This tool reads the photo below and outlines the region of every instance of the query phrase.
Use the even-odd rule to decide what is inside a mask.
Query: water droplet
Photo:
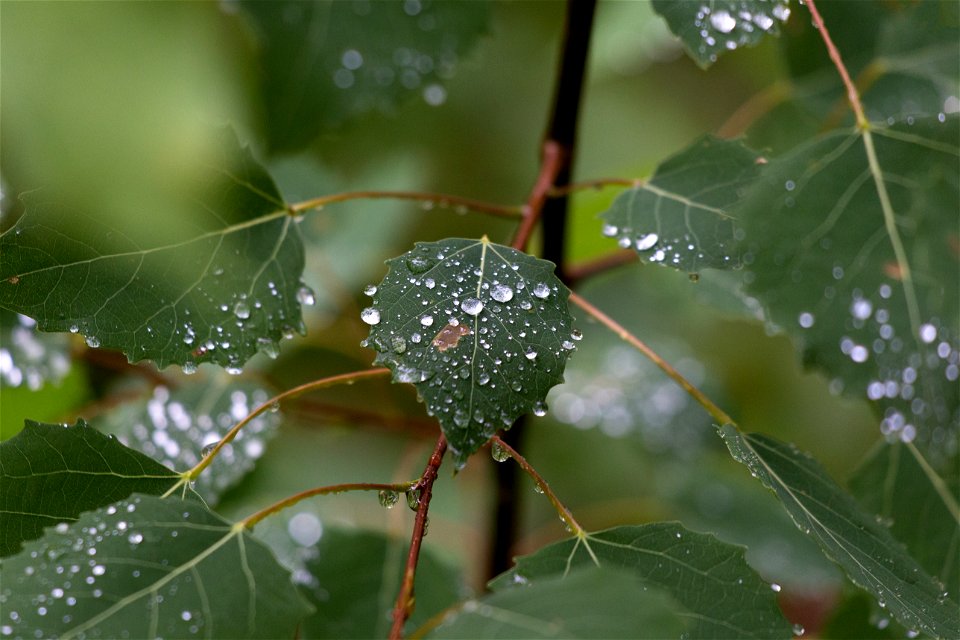
[[[421,325],[425,327],[429,327],[433,325],[434,321],[433,317],[430,315],[425,315],[420,318]]]
[[[572,341],[568,340],[564,340],[561,344],[562,348],[566,350],[572,350],[576,348],[576,346]]]
[[[215,449],[219,442],[218,440],[204,446],[201,451],[201,457],[207,457]]]
[[[873,309],[872,303],[869,300],[858,298],[851,303],[850,312],[853,317],[862,320],[866,320],[871,316]]]
[[[541,299],[546,299],[550,294],[550,288],[547,284],[540,282],[542,283],[537,283],[533,289],[533,295]]]
[[[491,455],[494,460],[498,462],[503,462],[509,459],[510,455],[506,448],[502,446],[500,442],[496,441],[491,444]]]
[[[234,376],[242,374],[242,367],[230,365],[225,367],[225,371],[230,375],[234,375]]]
[[[465,313],[475,316],[479,314],[483,310],[484,306],[482,302],[479,299],[470,297],[466,299],[461,303],[461,307]]]
[[[381,318],[380,311],[373,307],[367,307],[361,311],[361,317],[362,321],[369,325],[375,325],[379,323]]]
[[[578,329],[574,329],[571,333],[571,336],[574,340],[578,341],[582,340],[583,336],[582,332]]]
[[[546,403],[539,401],[534,404],[533,408],[533,412],[535,416],[542,417],[546,415],[548,409]]]
[[[922,325],[919,330],[919,338],[925,343],[929,344],[936,340],[937,334],[937,328],[931,324],[927,323]]]
[[[603,226],[601,231],[604,236],[609,237],[615,237],[619,233],[619,229],[617,226],[607,223],[606,222]]]
[[[815,317],[812,313],[806,312],[802,312],[798,317],[798,324],[803,328],[809,328],[813,326],[815,322]]]
[[[524,356],[529,360],[535,360],[538,354],[538,352],[532,347],[527,347]]]
[[[541,485],[535,482],[534,487],[534,491],[539,494],[544,494],[544,490]]]
[[[375,295],[378,289],[377,286],[370,284],[365,287],[363,291],[364,294],[371,297]]]
[[[635,246],[637,251],[645,251],[653,247],[659,240],[659,235],[655,233],[651,233],[640,237],[636,241]]]
[[[503,303],[509,302],[513,298],[514,294],[513,290],[510,287],[503,284],[496,284],[491,288],[490,295],[494,300]]]
[[[196,373],[198,368],[196,363],[192,361],[187,361],[183,363],[181,369],[185,375],[191,375]]]
[[[278,401],[274,401],[270,406],[269,411],[272,413],[277,413],[280,409],[280,402]]]
[[[798,637],[803,636],[805,632],[805,628],[800,623],[795,623],[792,627],[792,631],[794,636]]]
[[[310,287],[303,285],[297,290],[297,300],[303,305],[308,306],[312,306],[316,303],[316,299],[314,291]]]
[[[387,508],[391,508],[399,502],[399,494],[397,491],[387,490],[381,490],[378,495],[378,499],[381,506]]]
[[[391,338],[391,347],[395,353],[400,354],[404,353],[406,350],[406,342],[401,336],[395,336]]]
[[[414,511],[418,509],[420,502],[421,491],[418,489],[413,489],[408,491],[407,491],[405,495],[408,508]]]
[[[791,11],[786,4],[779,4],[773,7],[772,12],[773,16],[780,20],[782,22],[786,21],[789,18]]]
[[[711,24],[714,28],[722,33],[729,33],[736,27],[736,20],[728,11],[723,10],[713,13],[710,17]]]
[[[433,289],[435,287],[436,283],[434,279],[430,278],[426,278],[424,281],[424,285],[429,289]]]
[[[98,348],[101,344],[99,338],[95,336],[88,336],[85,338],[85,342],[88,347],[94,348]]]
[[[781,591],[781,587],[779,584],[775,583],[771,583],[770,587],[773,591],[778,593]]]
[[[69,328],[69,332],[75,334],[79,332],[79,326],[75,324],[71,324]]]
[[[244,320],[249,318],[251,313],[250,307],[246,302],[241,300],[236,303],[234,307],[234,315],[239,319]]]
[[[427,271],[433,267],[435,263],[432,259],[422,256],[413,256],[406,259],[406,265],[411,272],[415,274],[419,274]]]

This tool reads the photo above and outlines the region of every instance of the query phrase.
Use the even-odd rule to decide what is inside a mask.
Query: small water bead
[[[770,587],[773,591],[778,593],[781,591],[781,587],[779,584],[775,583],[771,583]]]
[[[379,323],[381,319],[381,315],[379,310],[373,307],[367,307],[361,311],[361,317],[362,321],[371,326]]]
[[[461,307],[465,313],[474,316],[478,315],[484,309],[484,304],[479,299],[471,297],[466,299],[461,303]]]
[[[381,490],[378,494],[379,503],[382,507],[391,508],[395,506],[399,501],[399,494],[397,491],[387,490]]]
[[[297,300],[303,305],[308,306],[312,306],[316,303],[316,299],[314,291],[310,287],[303,285],[297,290]]]
[[[605,223],[602,227],[601,231],[604,236],[609,237],[615,237],[619,233],[619,229],[617,226],[607,223]]]
[[[429,327],[433,325],[434,321],[433,316],[429,315],[425,315],[420,318],[420,322],[423,327]]]
[[[497,283],[491,288],[490,295],[492,298],[498,302],[504,303],[508,302],[513,298],[514,294],[513,290],[509,286]]]
[[[645,251],[652,248],[659,240],[659,235],[655,233],[651,233],[637,238],[635,245],[637,251]]]
[[[370,284],[365,287],[363,291],[364,294],[370,297],[374,296],[378,290],[377,286]]]
[[[546,415],[548,409],[546,404],[542,401],[537,401],[533,407],[533,411],[534,415],[538,417],[542,417]]]
[[[550,294],[550,288],[547,284],[540,282],[542,283],[537,283],[533,289],[533,295],[541,299],[546,299]]]
[[[524,356],[529,360],[534,360],[538,357],[538,352],[532,347],[527,347]]]
[[[618,240],[617,244],[621,248],[626,249],[631,246],[632,242],[629,236],[621,236]]]
[[[582,332],[578,329],[574,329],[571,333],[571,337],[576,341],[578,341],[582,340],[583,336]]]
[[[74,324],[69,327],[69,332],[75,334],[79,332],[79,326],[75,324]]]
[[[431,278],[427,278],[424,280],[424,284],[428,289],[432,289],[435,288],[436,284],[435,280]]]
[[[498,462],[503,462],[509,459],[510,455],[506,448],[498,441],[494,441],[491,446],[491,455],[494,460]]]
[[[85,338],[85,342],[88,347],[94,348],[98,348],[101,344],[100,339],[95,336],[88,336]]]

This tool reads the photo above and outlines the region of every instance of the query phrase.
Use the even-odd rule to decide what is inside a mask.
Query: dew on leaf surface
[[[361,317],[362,321],[369,325],[375,325],[379,323],[381,319],[381,315],[379,310],[373,307],[367,307],[361,311]]]

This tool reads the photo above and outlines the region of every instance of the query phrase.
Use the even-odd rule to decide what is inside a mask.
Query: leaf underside
[[[577,338],[567,306],[568,289],[554,276],[554,264],[506,247],[483,240],[451,239],[430,243],[418,243],[412,251],[386,262],[390,269],[361,316],[372,327],[366,344],[378,352],[374,362],[391,368],[394,381],[414,383],[430,414],[437,416],[458,466],[500,429],[508,428],[522,413],[545,411],[544,399],[549,389],[563,380],[563,370]]]

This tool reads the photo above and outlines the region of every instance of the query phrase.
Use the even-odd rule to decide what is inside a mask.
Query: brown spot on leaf
[[[883,269],[886,276],[897,281],[902,281],[902,271],[898,262],[894,261],[889,261],[884,264]]]
[[[19,283],[20,279],[19,276],[13,276],[7,279],[7,281],[11,284],[15,285]]]
[[[433,339],[432,344],[441,352],[456,347],[462,337],[471,333],[471,329],[468,326],[460,324],[455,325],[451,324],[446,324]]]

